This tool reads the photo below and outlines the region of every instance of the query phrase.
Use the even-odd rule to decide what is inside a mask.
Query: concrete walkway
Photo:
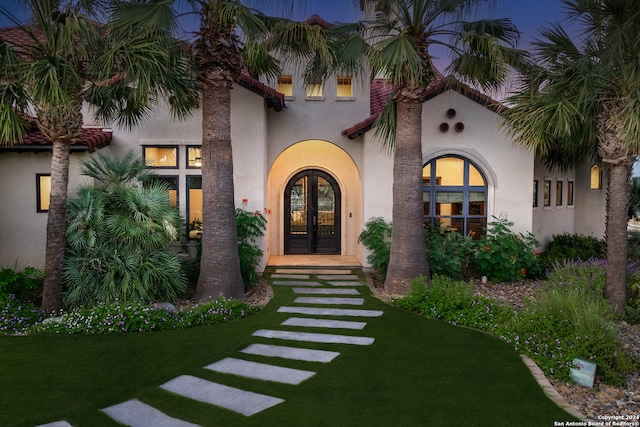
[[[336,270],[326,274],[317,274],[312,270],[296,270],[294,275],[288,270],[277,270],[272,276],[274,286],[292,286],[294,294],[311,296],[296,296],[290,305],[278,307],[278,313],[301,314],[315,317],[303,317],[291,316],[281,323],[279,329],[261,329],[254,332],[251,336],[273,340],[274,344],[254,343],[227,358],[213,362],[203,368],[213,371],[237,376],[254,380],[296,385],[314,376],[316,372],[289,368],[277,365],[280,358],[320,363],[329,363],[340,356],[339,352],[331,351],[332,344],[344,344],[362,347],[365,352],[366,347],[374,343],[375,339],[360,332],[366,329],[366,319],[382,316],[384,311],[359,309],[365,302],[358,289],[362,284],[357,275],[350,274],[350,270]],[[164,383],[159,387],[168,392],[229,410],[248,417],[285,402],[282,398],[240,389],[189,375],[182,375]],[[195,424],[168,416],[159,408],[155,408],[135,399],[126,401],[101,410],[112,419],[124,425],[134,427],[198,427]],[[327,349],[291,347],[283,345],[290,341],[327,344]],[[268,363],[259,363],[242,359],[243,354],[263,356]],[[36,427],[73,427],[65,420]],[[303,332],[289,329],[293,327],[318,328],[323,332]],[[334,320],[334,316],[347,316],[355,320]],[[332,333],[333,329],[346,330],[351,333]]]

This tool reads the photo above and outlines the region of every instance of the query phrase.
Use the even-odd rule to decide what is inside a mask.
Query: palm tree
[[[394,149],[393,190],[393,228],[390,259],[385,284],[388,293],[408,293],[410,280],[421,275],[430,277],[423,232],[422,158],[421,123],[425,89],[439,77],[433,63],[434,47],[443,48],[451,53],[452,60],[449,70],[471,84],[493,90],[508,78],[510,64],[516,63],[520,53],[514,48],[520,34],[508,19],[469,21],[463,19],[479,7],[488,5],[492,1],[474,0],[362,0],[363,4],[382,12],[375,21],[368,23],[367,30],[373,44],[368,57],[374,74],[386,78],[393,86],[392,100],[377,120],[377,134],[381,136],[384,143],[390,143]]]
[[[102,1],[22,0],[30,12],[32,23],[25,24],[18,23],[4,6],[0,6],[0,12],[16,21],[19,42],[9,43],[0,35],[0,144],[12,144],[21,140],[26,130],[25,119],[28,113],[35,112],[39,129],[52,141],[51,183],[50,204],[48,213],[43,310],[58,310],[62,308],[63,273],[70,146],[79,139],[83,123],[82,104],[87,100],[97,104],[96,116],[104,121],[113,119],[127,126],[133,126],[146,116],[157,99],[168,94],[174,95],[173,110],[178,117],[185,116],[196,92],[189,78],[188,62],[182,60],[183,52],[169,36],[171,29],[163,26],[166,21],[153,18],[160,14],[161,5],[148,11],[146,20],[133,20],[128,17],[127,3],[114,1],[111,8],[105,8]],[[107,26],[97,22],[107,14],[111,15]],[[139,7],[149,6],[140,2]]]
[[[508,101],[514,105],[505,115],[506,122],[514,135],[525,145],[533,148],[538,155],[545,157],[550,166],[564,169],[586,161],[603,162],[608,168],[606,215],[607,268],[606,295],[615,310],[623,313],[627,304],[626,268],[627,260],[627,218],[631,169],[640,149],[640,66],[638,56],[640,45],[640,3],[633,0],[563,0],[569,18],[580,25],[579,37],[572,39],[560,24],[541,30],[541,39],[535,43],[535,61],[526,75],[522,79],[522,88]]]

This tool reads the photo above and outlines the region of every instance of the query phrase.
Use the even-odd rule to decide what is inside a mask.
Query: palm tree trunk
[[[62,307],[63,275],[65,246],[66,242],[66,214],[69,171],[70,141],[64,139],[53,140],[51,168],[51,183],[50,202],[47,220],[47,235],[45,259],[45,274],[42,305],[43,311],[59,311]]]
[[[606,279],[606,296],[614,309],[619,313],[624,313],[627,303],[627,285],[626,280],[628,257],[628,248],[627,215],[628,209],[630,181],[632,165],[631,161],[614,163],[610,165],[606,209],[607,270]]]
[[[410,291],[410,281],[421,275],[429,279],[429,268],[427,260],[423,226],[422,151],[421,138],[422,98],[397,101],[397,128],[393,175],[393,205],[392,212],[393,227],[390,259],[385,282],[385,290],[391,294],[404,294]]]
[[[244,298],[244,287],[240,270],[235,219],[233,165],[230,122],[231,82],[226,81],[217,84],[203,85],[202,92],[203,114],[202,169],[203,209],[202,253],[199,277],[196,292],[196,301],[201,302],[223,295],[228,298]]]

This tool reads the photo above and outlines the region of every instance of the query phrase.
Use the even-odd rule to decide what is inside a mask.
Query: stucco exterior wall
[[[575,233],[601,238],[605,238],[606,198],[606,191],[608,183],[606,169],[602,174],[602,184],[600,189],[590,189],[591,164],[585,164],[575,170],[576,182]]]
[[[3,153],[0,157],[0,179],[3,183],[3,189],[0,193],[0,255],[0,267],[21,267],[29,266],[40,268],[44,268],[47,216],[46,212],[37,213],[37,207],[36,174],[49,174],[51,170],[51,154],[46,152],[37,154],[31,153]],[[88,178],[80,176],[80,168],[82,160],[86,158],[87,154],[81,153],[73,153],[70,157],[69,191],[71,195],[82,182],[87,182]]]
[[[452,155],[462,156],[470,159],[484,175],[487,181],[488,191],[488,221],[491,222],[493,216],[505,216],[514,223],[512,230],[516,232],[528,232],[532,230],[531,187],[531,177],[533,176],[534,158],[533,154],[520,147],[515,146],[509,136],[499,128],[500,117],[496,113],[455,91],[450,90],[423,103],[423,125],[422,134],[424,163],[441,156]],[[456,109],[456,116],[451,119],[447,118],[445,112],[451,108]],[[456,132],[453,127],[457,123],[464,123],[463,132]],[[449,131],[440,132],[440,123],[449,123]]]
[[[541,160],[537,159],[535,163],[535,171],[533,179],[538,181],[538,200],[537,207],[533,207],[533,233],[543,249],[551,241],[554,235],[565,233],[573,233],[575,229],[575,220],[576,210],[579,209],[576,204],[579,198],[575,189],[577,184],[575,172],[572,170],[564,172],[560,171],[550,170],[546,168]],[[574,206],[568,204],[568,182],[574,182]],[[549,205],[545,207],[545,181],[550,182]],[[562,182],[562,202],[559,206],[557,203],[557,183]]]

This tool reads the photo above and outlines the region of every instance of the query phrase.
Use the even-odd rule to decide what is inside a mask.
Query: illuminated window
[[[321,84],[307,84],[306,89],[306,97],[308,98],[312,98],[319,99],[323,97],[323,85]]]
[[[483,235],[487,224],[487,184],[481,172],[467,159],[456,157],[443,157],[431,161],[423,167],[423,212],[425,225],[431,227],[438,225],[450,231],[454,231],[478,239]]]
[[[37,212],[41,213],[48,212],[49,208],[50,201],[51,185],[51,174],[36,174]]]
[[[602,176],[601,169],[600,167],[596,165],[591,168],[591,173],[590,188],[593,189],[601,189],[602,187]]]
[[[559,207],[563,205],[563,181],[556,181],[556,192],[555,196],[556,202],[556,207]]]
[[[351,76],[337,76],[337,97],[353,97],[352,78]]]
[[[569,206],[573,206],[574,204],[574,181],[568,181],[567,184],[567,205]]]
[[[551,180],[545,180],[544,183],[544,206],[547,207],[551,206]]]
[[[189,176],[187,179],[188,196],[187,203],[188,207],[187,212],[188,234],[188,238],[199,238],[202,234],[202,212],[203,208],[202,189],[202,180],[201,176]]]
[[[292,75],[281,75],[277,77],[277,91],[287,96],[293,96],[293,92]]]
[[[172,207],[178,207],[178,176],[156,176],[145,182],[145,184],[150,181],[161,182],[166,188],[168,192],[169,196],[169,202]]]
[[[538,207],[538,188],[539,182],[536,178],[533,182],[533,208],[534,208]]]
[[[187,151],[188,151],[188,161],[187,168],[201,168],[202,164],[202,152],[201,147],[197,146],[198,147],[188,147]]]
[[[177,147],[168,146],[166,147],[155,147],[147,146],[143,148],[143,155],[147,163],[150,167],[167,168],[178,168],[178,151]]]

